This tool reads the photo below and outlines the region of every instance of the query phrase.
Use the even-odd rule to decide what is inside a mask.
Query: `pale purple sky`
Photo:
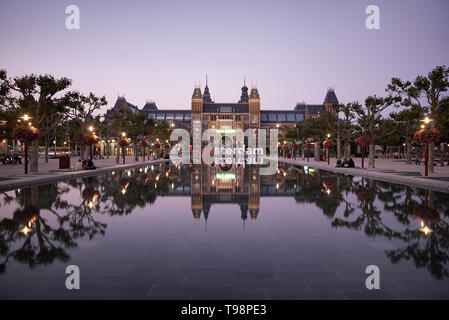
[[[175,108],[188,109],[195,82],[203,84],[207,73],[212,97],[216,102],[238,102],[244,74],[248,84],[257,83],[261,98],[262,109],[291,109],[297,101],[322,104],[328,86],[334,86],[340,102],[361,101],[369,94],[383,95],[386,84],[395,75],[409,80],[420,74],[425,74],[437,65],[449,65],[449,0],[384,0],[244,1],[223,0],[195,1],[149,1],[77,0],[65,1],[43,0],[0,0],[0,68],[6,68],[11,77],[28,73],[48,73],[73,79],[73,89],[107,96],[110,108],[120,92],[130,102],[142,107],[146,100],[155,100],[160,109]],[[72,4],[78,5],[81,13],[81,30],[70,31],[65,28],[65,7]],[[381,30],[365,29],[365,8],[372,3],[380,7]]]

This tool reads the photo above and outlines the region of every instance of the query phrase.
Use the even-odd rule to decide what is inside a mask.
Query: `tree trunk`
[[[39,143],[39,139],[35,139],[37,140],[32,141],[30,151],[30,172],[38,172],[38,161]]]
[[[375,168],[375,144],[373,143],[372,142],[369,146],[369,161],[368,168]]]
[[[305,160],[305,149],[304,144],[305,146],[305,140],[302,140],[302,159]]]
[[[434,173],[434,148],[435,144],[433,143],[429,143],[428,149],[429,147],[428,160],[428,172],[430,173]]]
[[[48,163],[48,158],[49,146],[48,141],[49,143],[49,139],[48,134],[45,138],[45,147],[44,156],[45,154],[44,159],[45,163]]]
[[[339,159],[340,161],[341,157],[342,146],[341,143],[341,138],[339,134],[337,137],[337,159]]]
[[[119,164],[120,162],[120,151],[118,143],[119,139],[120,138],[117,138],[117,142],[116,155],[116,164]]]
[[[85,160],[85,146],[83,142],[80,146],[80,160],[83,161]]]
[[[138,146],[139,145],[135,144],[135,161],[139,161],[138,156]]]
[[[344,157],[349,157],[350,155],[350,144],[347,140],[344,144],[343,148],[344,152]]]
[[[319,139],[317,139],[314,146],[314,155],[315,161],[320,161],[320,155],[319,148],[320,144],[318,140]]]
[[[411,150],[411,142],[409,138],[407,138],[406,141],[406,162],[407,164],[411,164],[412,163]]]

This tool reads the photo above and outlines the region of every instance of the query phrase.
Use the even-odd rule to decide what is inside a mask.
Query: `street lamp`
[[[89,126],[88,130],[92,133],[94,131],[94,127],[93,126]]]
[[[428,166],[429,148],[429,144],[426,140],[425,145],[425,164],[424,162],[425,168],[425,176],[428,176]],[[423,120],[420,120],[425,124],[420,127],[424,130],[427,125],[433,120],[426,116]]]

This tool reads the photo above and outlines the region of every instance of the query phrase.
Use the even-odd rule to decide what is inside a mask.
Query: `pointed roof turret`
[[[329,88],[327,91],[323,104],[338,104],[339,102],[336,95],[334,90],[333,88]]]
[[[200,87],[199,85],[196,85],[192,96],[192,99],[203,99],[203,98]]]
[[[253,99],[260,100],[260,96],[259,94],[256,86],[253,86],[251,90],[250,97],[248,98]]]

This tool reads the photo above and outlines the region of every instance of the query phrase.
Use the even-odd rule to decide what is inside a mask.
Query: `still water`
[[[196,299],[336,299],[449,298],[449,203],[447,194],[290,165],[279,166],[277,174],[270,176],[260,176],[258,166],[244,167],[180,166],[163,164],[2,193],[0,201],[0,298],[17,298]],[[365,268],[374,264],[380,268],[380,290],[367,290]],[[67,265],[77,265],[80,270],[80,290],[66,290]]]

